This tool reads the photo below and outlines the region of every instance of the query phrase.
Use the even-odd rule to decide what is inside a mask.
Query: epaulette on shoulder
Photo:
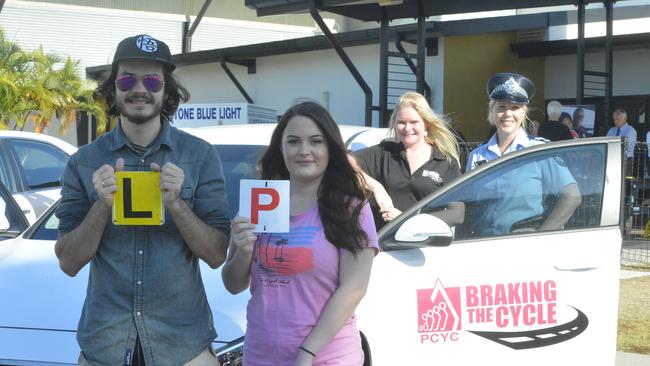
[[[547,143],[551,142],[551,141],[545,138],[537,136],[528,135],[528,138],[531,140],[537,141],[545,143]]]

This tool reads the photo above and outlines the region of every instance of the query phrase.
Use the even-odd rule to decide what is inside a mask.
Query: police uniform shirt
[[[360,162],[365,172],[383,185],[393,202],[395,208],[404,211],[426,196],[449,182],[461,174],[458,164],[454,161],[450,162],[440,151],[437,147],[433,146],[430,159],[411,175],[403,144],[389,140],[384,140],[380,144],[360,150],[354,153]],[[385,224],[377,214],[377,206],[373,205],[377,225]]]
[[[496,132],[487,142],[472,150],[467,160],[466,171],[470,171],[483,164],[502,156],[502,154],[499,148],[497,138]],[[520,128],[515,138],[503,154],[515,151],[530,146],[541,144],[548,142],[546,139],[527,135],[524,129]]]
[[[637,132],[632,126],[626,123],[620,128],[614,127],[610,128],[607,133],[607,136],[620,136],[624,138],[626,142],[626,155],[628,159],[633,158],[634,154],[634,150],[637,139]]]
[[[519,221],[531,218],[544,213],[544,195],[549,194],[558,195],[565,186],[576,182],[562,158],[556,157],[550,157],[545,159],[523,162],[513,169],[486,175],[479,191],[476,191],[473,200],[475,204],[484,206],[472,220],[471,225],[472,230],[475,235],[502,235],[510,232],[513,224]],[[496,140],[496,133],[487,143],[478,147],[470,153],[467,167],[468,171],[486,162],[501,156]],[[521,129],[515,139],[505,153],[531,146],[546,143],[545,139],[529,136]]]

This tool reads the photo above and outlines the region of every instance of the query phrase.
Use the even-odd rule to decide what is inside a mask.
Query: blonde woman
[[[373,194],[376,204],[372,206],[375,217],[375,224],[379,227],[392,220],[415,203],[460,175],[459,150],[456,136],[452,133],[445,122],[433,112],[425,98],[420,93],[408,92],[401,96],[397,103],[391,118],[390,138],[383,141],[378,145],[354,152],[360,167],[365,173],[367,187]],[[449,223],[456,223],[450,218],[440,217]]]
[[[523,165],[511,174],[517,174],[516,181],[510,176],[500,177],[488,183],[481,192],[476,192],[475,202],[490,202],[488,207],[482,211],[483,215],[473,220],[472,231],[479,235],[500,235],[516,231],[561,229],[571,216],[576,207],[581,203],[581,196],[575,180],[564,162],[554,158],[549,158]],[[487,84],[487,93],[490,99],[488,106],[488,122],[497,129],[490,139],[485,143],[472,150],[468,158],[466,172],[474,169],[505,154],[531,146],[549,142],[544,138],[529,136],[526,132],[528,105],[535,92],[534,83],[525,76],[512,73],[499,73],[490,78]],[[544,193],[558,195],[558,201],[547,215],[543,206]],[[491,196],[495,190],[519,192],[515,195],[509,195],[507,199],[494,200]],[[525,227],[517,228],[517,223],[522,223],[532,218],[537,219]]]

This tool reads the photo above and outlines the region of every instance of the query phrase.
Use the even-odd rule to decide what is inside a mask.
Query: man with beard
[[[109,115],[121,117],[119,124],[110,132],[82,148],[70,158],[63,177],[62,199],[56,213],[59,220],[59,236],[55,249],[62,271],[73,277],[90,261],[90,271],[86,298],[78,328],[77,338],[81,351],[79,365],[219,365],[210,344],[216,335],[200,273],[198,259],[205,261],[215,269],[225,260],[229,230],[229,211],[224,191],[224,181],[220,157],[214,147],[171,126],[170,121],[180,102],[189,100],[189,93],[172,75],[174,67],[168,45],[147,35],[125,38],[117,47],[110,76],[95,92],[105,98]],[[116,171],[160,171],[161,199],[165,207],[165,220],[161,226],[116,225],[110,220],[114,194],[118,191]]]

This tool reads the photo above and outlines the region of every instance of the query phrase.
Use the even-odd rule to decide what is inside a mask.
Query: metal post
[[[425,19],[423,9],[423,0],[418,0],[418,11],[417,34],[417,62],[416,85],[417,92],[424,95],[425,66],[426,47],[425,42]]]
[[[254,104],[253,100],[245,90],[238,80],[228,67],[226,63],[226,59],[222,59],[220,63],[222,68],[226,73],[231,80],[235,85],[240,92],[244,97],[250,104]]]
[[[612,39],[613,35],[613,6],[614,0],[605,0],[606,20],[605,56],[605,73],[607,74],[606,85],[606,93],[604,107],[604,127],[608,126],[611,115],[611,106],[613,91],[613,49],[612,45],[613,41]]]
[[[191,37],[188,36],[189,27],[190,25],[190,20],[188,15],[186,18],[187,20],[182,23],[182,53],[186,53],[191,51]]]
[[[387,127],[388,119],[387,113],[388,109],[387,107],[388,99],[388,54],[389,22],[386,16],[385,8],[381,8],[382,15],[380,33],[380,63],[379,92],[379,106],[380,110],[379,123],[379,127]]]
[[[191,39],[209,6],[212,0],[205,0],[197,16],[189,29],[185,35],[184,40],[184,47],[183,52],[191,52]]]
[[[338,41],[331,32],[318,12],[316,6],[316,0],[309,0],[310,14],[326,37],[331,46],[334,48],[340,58],[359,85],[365,94],[365,126],[370,127],[372,126],[372,91],[363,78],[351,60],[345,52]]]
[[[577,73],[576,96],[576,104],[578,105],[582,104],[584,96],[584,70],[585,64],[584,60],[585,48],[585,0],[578,0],[578,13],[577,22],[578,28],[577,53]]]

